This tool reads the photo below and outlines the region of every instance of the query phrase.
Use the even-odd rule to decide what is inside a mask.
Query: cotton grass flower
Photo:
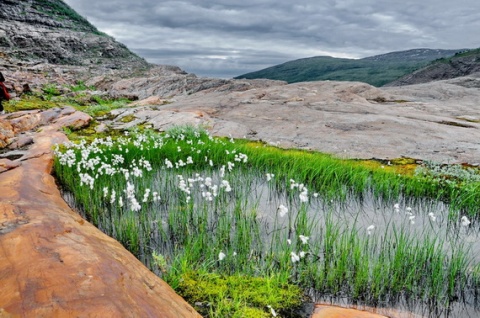
[[[367,235],[371,235],[373,231],[375,228],[376,227],[372,224],[373,225],[368,226],[366,230],[367,231]]]
[[[467,216],[462,216],[461,221],[461,225],[465,227],[469,226],[471,223],[471,222],[468,218]]]
[[[308,202],[308,192],[306,188],[305,187],[301,193],[300,193],[299,197],[301,202],[304,203]]]
[[[232,190],[232,189],[228,181],[226,180],[222,180],[221,188],[224,188],[224,191],[227,192],[231,192]]]
[[[220,252],[218,255],[218,259],[219,261],[223,261],[226,257],[226,254],[221,251]]]
[[[411,225],[415,224],[415,215],[410,215],[409,218],[410,224],[413,224]]]
[[[397,204],[394,204],[394,208],[395,212],[398,212],[396,213],[400,212],[400,207],[399,203],[395,203]]]
[[[428,213],[428,216],[432,222],[435,222],[436,221],[436,217],[433,212],[429,212],[431,213]]]
[[[300,261],[300,256],[294,252],[291,252],[290,257],[291,255],[291,260],[294,264],[295,263]]]
[[[299,235],[299,238],[303,244],[308,244],[309,238],[309,237],[303,235]]]
[[[277,317],[277,314],[275,310],[269,305],[267,305],[267,308],[271,309],[270,310],[270,312],[273,317]]]
[[[288,212],[288,208],[282,204],[278,207],[278,212],[280,217],[283,218]]]

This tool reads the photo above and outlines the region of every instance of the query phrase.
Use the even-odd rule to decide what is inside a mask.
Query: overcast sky
[[[480,0],[474,0],[255,0],[228,1],[182,0],[168,1],[146,0],[65,0],[68,4],[98,28],[126,45],[133,51],[151,63],[177,65],[188,72],[203,76],[229,78],[299,58],[326,55],[341,57],[358,58],[395,51],[419,48],[459,49],[480,47]]]

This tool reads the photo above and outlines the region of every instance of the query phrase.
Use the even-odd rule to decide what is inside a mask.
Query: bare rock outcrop
[[[450,58],[440,59],[433,63],[410,74],[408,74],[386,85],[387,86],[399,86],[426,83],[434,81],[451,79],[461,77],[468,76],[480,72],[480,49],[470,50],[472,51],[461,52]]]
[[[89,115],[77,111],[71,107],[66,107],[62,108],[55,108],[44,111],[38,110],[14,112],[10,114],[0,115],[0,149],[9,146],[9,149],[16,149],[31,143],[31,136],[35,134],[34,130],[42,126],[52,124],[59,128],[64,127],[74,130],[79,129],[88,125],[92,119]]]
[[[51,172],[53,159],[52,148],[54,144],[67,141],[66,136],[58,130],[62,127],[83,124],[87,118],[66,108],[48,111],[25,113],[10,119],[3,119],[2,122],[9,121],[12,133],[41,126],[39,131],[31,135],[32,142],[28,149],[4,154],[7,158],[0,159],[0,257],[0,275],[2,283],[0,290],[0,317],[201,317],[165,283],[118,243],[84,220],[69,208],[61,196]]]
[[[480,164],[480,125],[479,108],[480,92],[475,84],[479,78],[467,78],[394,88],[377,88],[363,83],[330,81],[289,84],[270,82],[266,85],[258,85],[249,82],[249,88],[244,90],[215,89],[205,90],[189,95],[179,95],[165,103],[114,111],[118,118],[106,124],[114,128],[123,129],[139,124],[150,125],[156,129],[164,130],[178,123],[200,124],[209,129],[213,134],[265,141],[283,147],[291,147],[316,150],[337,155],[343,158],[371,158],[390,159],[404,157],[448,163]],[[133,115],[136,119],[128,124],[121,121],[126,115]]]

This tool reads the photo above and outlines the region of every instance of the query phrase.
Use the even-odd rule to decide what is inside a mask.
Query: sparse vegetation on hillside
[[[66,20],[70,20],[74,22],[77,26],[90,31],[98,35],[106,35],[102,32],[101,32],[87,20],[76,12],[72,8],[62,1],[56,0],[37,0],[32,3],[32,8],[33,8],[52,17],[53,19],[61,21]]]
[[[413,54],[407,54],[411,51],[397,52],[361,59],[347,59],[324,56],[301,59],[288,62],[258,71],[238,76],[237,78],[245,78],[249,79],[262,78],[287,81],[289,83],[324,80],[351,81],[358,81],[367,83],[376,86],[382,86],[416,70],[426,65],[438,55],[448,56],[454,54],[456,50],[447,50],[443,51],[435,50],[422,50],[423,53]],[[431,51],[438,52],[434,55]]]

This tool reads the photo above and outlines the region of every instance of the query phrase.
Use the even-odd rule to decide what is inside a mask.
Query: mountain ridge
[[[376,86],[382,86],[416,70],[426,65],[431,61],[440,58],[451,56],[462,49],[456,50],[428,49],[427,48],[399,51],[358,59],[337,58],[329,56],[322,56],[299,59],[235,77],[236,79],[240,79],[244,78],[248,79],[263,78],[288,81],[286,82],[291,83],[308,81],[325,80],[356,81],[364,82]]]

